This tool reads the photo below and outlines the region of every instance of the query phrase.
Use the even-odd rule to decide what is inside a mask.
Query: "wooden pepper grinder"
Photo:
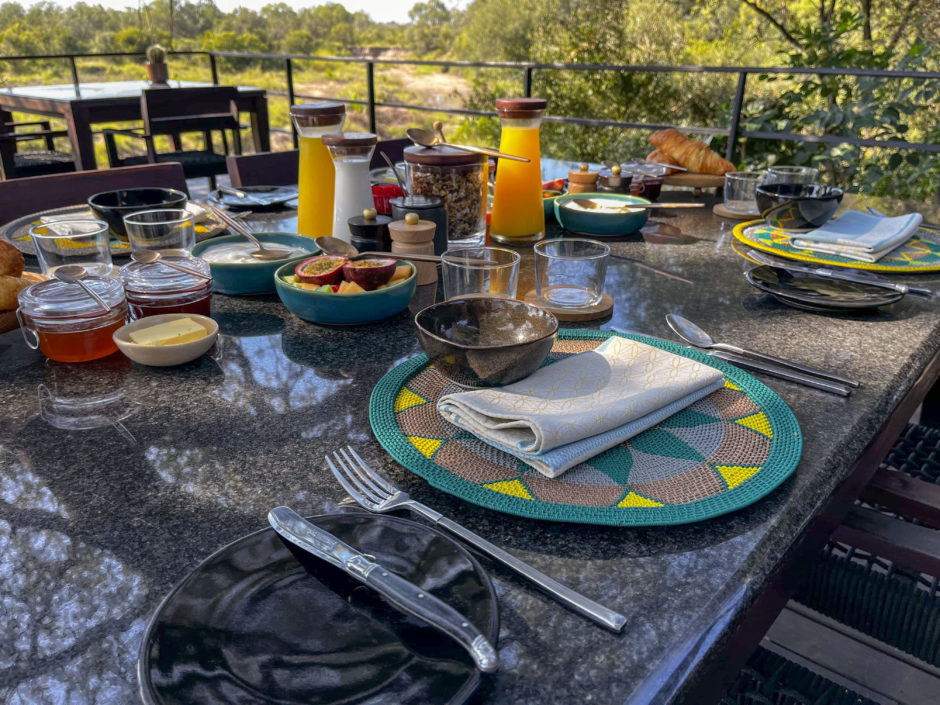
[[[434,238],[436,226],[435,222],[419,219],[418,213],[410,212],[405,215],[404,220],[391,221],[388,226],[392,242],[391,247],[391,253],[402,255],[406,260],[408,254],[434,254]],[[438,282],[437,264],[430,262],[414,262],[417,269],[417,285],[432,284]]]
[[[568,171],[568,193],[576,194],[596,191],[598,176],[598,172],[589,171],[589,165],[586,163],[581,163],[578,171]]]

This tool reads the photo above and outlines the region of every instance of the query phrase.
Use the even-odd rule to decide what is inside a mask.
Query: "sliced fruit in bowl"
[[[348,261],[345,257],[330,255],[321,255],[304,260],[296,265],[295,273],[301,282],[320,285],[331,285],[338,284],[344,279],[343,270]]]
[[[363,290],[371,291],[389,282],[395,273],[398,261],[390,258],[375,258],[350,261],[343,266],[342,270],[346,281],[358,284]]]

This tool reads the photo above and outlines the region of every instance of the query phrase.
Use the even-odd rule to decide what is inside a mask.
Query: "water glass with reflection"
[[[60,267],[68,265],[78,265],[84,267],[89,275],[99,277],[108,277],[112,271],[112,260],[110,248],[110,237],[107,222],[88,218],[87,219],[64,220],[36,225],[30,228],[29,233],[43,274],[51,274]]]
[[[441,257],[443,282],[445,298],[449,299],[468,296],[490,296],[508,298],[516,298],[521,257],[517,252],[508,249],[491,247],[467,247],[447,250]]]
[[[554,307],[570,309],[586,308],[598,304],[602,299],[610,250],[609,245],[589,239],[575,238],[561,238],[541,241],[534,246],[537,295],[544,304]]]
[[[176,250],[175,254],[190,253],[195,244],[195,231],[192,213],[183,209],[157,209],[137,212],[123,217],[132,251],[151,250]]]

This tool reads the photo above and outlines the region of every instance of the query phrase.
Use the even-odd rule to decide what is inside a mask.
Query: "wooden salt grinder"
[[[581,163],[578,171],[568,171],[568,193],[574,194],[592,192],[596,191],[599,173],[590,171],[588,163]]]
[[[426,220],[420,220],[417,213],[410,212],[405,215],[404,220],[391,221],[388,226],[392,242],[391,247],[391,253],[403,256],[406,260],[408,254],[434,254],[434,238],[436,226],[434,222]],[[430,262],[413,262],[417,269],[417,285],[432,284],[438,282],[437,264]]]

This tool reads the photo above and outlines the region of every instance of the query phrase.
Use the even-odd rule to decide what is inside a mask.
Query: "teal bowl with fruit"
[[[650,204],[649,200],[637,196],[611,193],[590,193],[567,194],[554,198],[554,210],[557,220],[566,231],[593,236],[611,236],[624,235],[638,231],[648,220],[649,209],[629,209],[630,204]]]
[[[215,292],[230,295],[243,295],[275,292],[274,273],[285,263],[294,264],[320,251],[312,238],[292,233],[254,233],[256,237],[267,247],[290,250],[292,254],[286,259],[269,261],[254,259],[250,254],[256,247],[240,235],[231,235],[214,238],[197,243],[191,253],[209,262]]]
[[[280,266],[273,276],[278,296],[291,313],[304,320],[320,324],[349,325],[369,323],[387,318],[406,309],[414,292],[416,283],[416,267],[408,261],[391,258],[374,258],[350,261],[340,257],[320,256]]]

